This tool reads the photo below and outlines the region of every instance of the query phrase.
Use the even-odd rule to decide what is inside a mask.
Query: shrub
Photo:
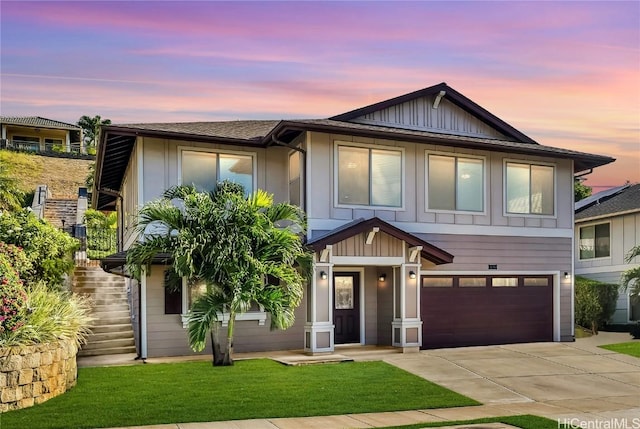
[[[59,288],[63,283],[65,274],[71,272],[74,266],[73,253],[79,246],[78,241],[47,222],[39,219],[28,210],[24,209],[14,213],[0,212],[0,241],[22,247],[28,260],[31,264],[31,268],[21,274],[22,279],[28,284],[42,280],[52,288]]]
[[[0,337],[6,335],[10,335],[14,333],[24,326],[27,313],[27,297],[22,281],[19,277],[18,273],[14,268],[12,264],[12,256],[9,252],[5,253],[0,252]],[[3,244],[3,248],[8,247]]]
[[[7,244],[0,241],[0,257],[5,256],[7,263],[11,265],[12,269],[16,272],[19,277],[26,273],[32,268],[32,264],[31,264],[22,248],[11,244]]]
[[[599,326],[604,326],[614,313],[617,299],[619,286],[615,284],[604,283],[578,276],[576,276],[575,283],[575,322],[579,325],[591,329],[594,334],[597,334]]]
[[[640,322],[636,322],[636,323],[630,325],[630,330],[629,328],[630,333],[634,339],[640,339]]]
[[[29,310],[25,315],[24,322],[18,329],[0,334],[0,347],[20,345],[27,345],[53,341],[61,339],[69,339],[74,341],[79,345],[85,342],[90,330],[90,326],[93,319],[90,315],[91,303],[88,297],[74,294],[64,291],[50,290],[42,281],[32,285],[27,291],[26,296],[30,306]]]

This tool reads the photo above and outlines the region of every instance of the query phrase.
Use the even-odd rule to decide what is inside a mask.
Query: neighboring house
[[[1,134],[0,148],[7,148],[37,152],[55,151],[62,152],[75,152],[84,153],[84,145],[82,142],[82,130],[79,126],[41,117],[3,117],[0,117]]]
[[[444,83],[326,119],[136,124],[103,126],[98,151],[93,205],[99,210],[118,210],[123,251],[103,260],[105,271],[121,272],[127,250],[137,238],[134,228],[136,211],[146,202],[159,197],[169,186],[192,183],[202,189],[211,189],[219,179],[235,179],[250,191],[260,188],[274,194],[276,200],[301,205],[308,217],[307,244],[315,251],[314,272],[293,327],[283,332],[269,330],[268,315],[258,310],[245,313],[237,325],[234,347],[236,351],[302,349],[311,353],[332,351],[340,344],[390,345],[407,349],[538,341],[573,341],[573,175],[615,161],[611,158],[540,145]],[[157,256],[148,276],[132,286],[140,357],[190,354],[182,316],[188,311],[192,290],[173,295],[163,288],[166,254]]]
[[[606,283],[620,284],[621,276],[623,272],[640,264],[638,258],[630,264],[625,263],[625,258],[631,248],[640,245],[640,184],[628,184],[601,192],[575,203],[575,274]],[[615,324],[623,324],[640,320],[640,304],[634,304],[629,300],[629,291],[620,290],[615,312],[611,321]]]

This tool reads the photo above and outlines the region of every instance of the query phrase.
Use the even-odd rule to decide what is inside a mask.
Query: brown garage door
[[[423,276],[421,280],[421,313],[423,324],[423,348],[433,348],[546,341],[553,341],[553,297],[552,276]]]

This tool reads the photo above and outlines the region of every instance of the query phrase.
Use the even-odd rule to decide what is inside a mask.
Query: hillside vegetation
[[[85,186],[85,180],[88,174],[90,165],[93,161],[87,160],[51,157],[5,150],[0,150],[0,164],[7,165],[10,176],[18,181],[20,189],[25,192],[33,192],[38,185],[44,184],[48,185],[53,198],[73,198],[77,197],[79,187]]]

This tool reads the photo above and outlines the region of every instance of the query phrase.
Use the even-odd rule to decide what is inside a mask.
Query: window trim
[[[578,228],[576,239],[576,250],[578,257],[578,261],[590,261],[607,260],[611,260],[612,256],[612,223],[609,219],[609,221],[594,221],[583,224],[581,224]],[[581,232],[582,228],[594,226],[594,235],[595,233],[595,225],[601,225],[605,224],[609,224],[609,256],[588,258],[582,258],[580,254],[580,240]],[[594,252],[595,255],[595,249]]]
[[[431,213],[460,214],[467,214],[479,216],[486,216],[488,213],[488,208],[489,202],[487,197],[489,196],[488,187],[488,178],[487,157],[480,155],[474,155],[463,153],[428,150],[424,150],[424,194],[425,198],[424,203],[424,213]],[[480,211],[458,210],[434,209],[429,208],[429,194],[428,190],[429,180],[429,155],[444,156],[448,156],[456,159],[456,169],[457,167],[457,159],[460,158],[477,159],[482,161],[483,177],[483,195],[482,199],[483,203],[483,209]]]
[[[295,150],[290,150],[287,155],[287,178],[288,200],[291,204],[291,184],[292,182],[290,172],[290,166],[291,156],[297,153],[299,157],[299,178],[298,176],[299,183],[299,200],[300,202],[299,207],[303,210],[305,210],[304,204],[304,200],[303,196],[305,191],[304,188],[304,176],[303,172],[305,167],[303,164],[305,157],[301,151]]]
[[[182,284],[181,294],[182,298],[182,311],[180,315],[180,320],[184,329],[188,329],[189,313],[190,310],[189,305],[189,297],[188,282],[186,277],[182,277]],[[257,321],[259,326],[264,326],[267,318],[267,313],[264,309],[257,311],[248,311],[240,314],[236,314],[236,321]],[[230,313],[226,312],[222,313],[218,312],[217,314],[218,320],[222,322],[222,327],[227,327],[230,319]]]
[[[180,145],[177,148],[177,184],[182,186],[182,153],[186,151],[189,152],[201,152],[218,155],[220,154],[229,155],[250,156],[252,160],[252,186],[253,188],[251,192],[255,192],[258,188],[257,183],[257,152],[243,151],[237,151],[221,149],[208,148]],[[217,170],[216,174],[219,175],[219,158],[217,158]],[[216,183],[218,180],[216,177]]]
[[[518,159],[508,158],[503,158],[502,167],[503,165],[502,176],[503,187],[502,191],[503,213],[503,217],[521,217],[534,218],[557,219],[558,215],[558,182],[557,180],[558,168],[557,164],[548,162]],[[512,163],[525,164],[529,166],[538,166],[553,167],[553,203],[554,205],[552,214],[520,213],[507,212],[507,163]],[[531,186],[529,189],[529,198],[531,198]]]
[[[333,182],[332,187],[334,206],[336,208],[342,208],[368,210],[402,211],[406,211],[406,163],[405,148],[401,146],[395,146],[371,144],[344,141],[340,140],[334,140],[333,157]],[[400,152],[401,160],[401,206],[362,205],[354,204],[343,204],[339,202],[339,178],[338,151],[340,146],[356,148],[363,148],[371,150],[389,151]],[[370,177],[369,179],[369,186],[371,184]]]

